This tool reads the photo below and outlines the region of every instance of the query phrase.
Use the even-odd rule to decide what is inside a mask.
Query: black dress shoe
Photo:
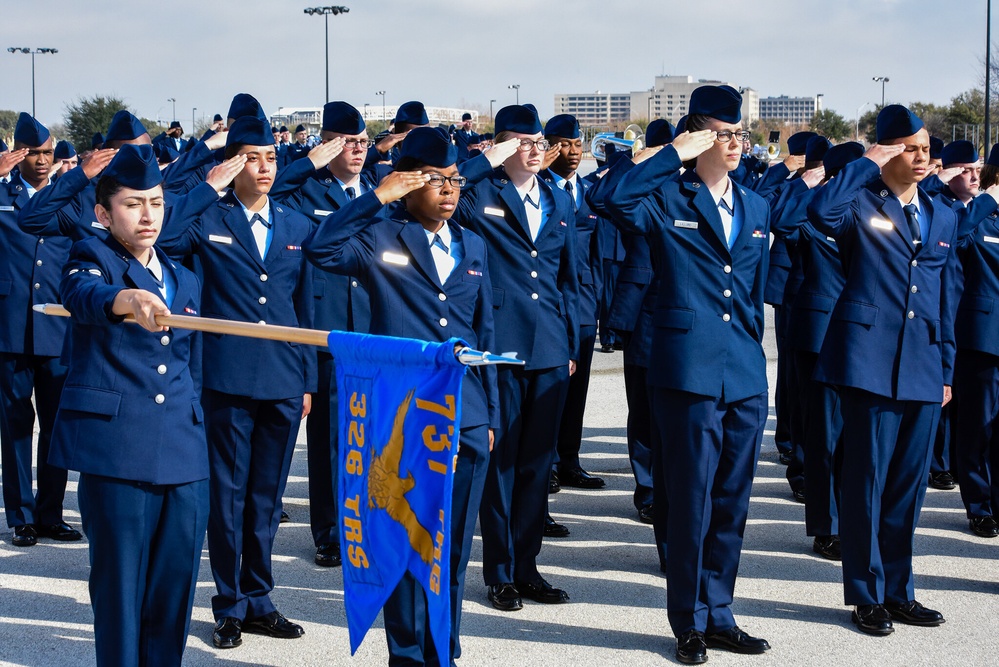
[[[600,352],[605,353],[612,353],[614,352],[614,348],[612,344],[602,344],[599,350]]]
[[[802,488],[792,489],[792,494],[795,501],[802,504],[806,503],[806,495],[804,487],[800,487]]]
[[[884,606],[879,604],[872,605],[858,605],[852,613],[852,620],[861,632],[876,636],[885,636],[894,632],[892,621],[892,617]]]
[[[686,664],[704,664],[707,660],[707,648],[704,636],[702,633],[696,630],[691,630],[682,634],[677,640],[676,657],[679,662]]]
[[[934,627],[943,624],[945,620],[940,612],[926,608],[916,600],[900,603],[894,603],[886,602],[884,606],[893,620],[905,624],[917,626]]]
[[[268,635],[275,638],[288,639],[300,638],[304,633],[304,629],[299,625],[288,620],[279,611],[274,611],[262,616],[244,621],[242,630],[248,633]]]
[[[545,537],[559,538],[568,537],[570,533],[569,529],[564,525],[556,523],[549,513],[546,517],[546,521],[543,533]]]
[[[77,541],[82,539],[82,534],[65,523],[59,523],[55,524],[37,524],[34,526],[38,536],[52,539],[58,541]]]
[[[522,597],[527,598],[540,603],[549,604],[561,604],[569,601],[569,595],[563,590],[552,587],[545,579],[540,579],[533,583],[521,582],[517,582],[516,587]]]
[[[781,452],[779,455],[779,462],[783,465],[789,465],[793,459],[792,455],[788,452]]]
[[[288,513],[282,509],[280,518],[279,523],[285,523],[290,522],[290,517]]]
[[[512,611],[521,610],[523,607],[520,594],[514,584],[510,583],[489,586],[487,596],[493,607],[501,611]]]
[[[818,536],[814,538],[812,549],[815,553],[829,560],[842,561],[842,555],[840,538],[837,536]]]
[[[595,489],[604,487],[605,483],[603,479],[589,474],[581,468],[577,467],[576,468],[564,469],[560,470],[558,476],[561,486],[588,489]]]
[[[640,522],[647,524],[654,524],[654,512],[653,505],[648,505],[643,507],[638,510],[638,515]]]
[[[29,524],[14,527],[14,535],[11,541],[13,546],[22,547],[27,547],[34,546],[37,542],[37,533],[34,526]]]
[[[341,566],[342,562],[341,554],[339,545],[334,543],[326,543],[318,546],[316,552],[314,560],[317,565],[324,567],[336,567]]]
[[[620,340],[616,340],[612,345],[613,350],[618,351],[623,351],[624,349],[624,342]]]
[[[971,531],[977,536],[985,538],[993,538],[999,536],[999,524],[992,515],[978,516],[971,518],[969,522]]]
[[[951,490],[956,488],[956,483],[951,471],[941,471],[934,473],[930,473],[929,484],[933,488],[941,490]]]
[[[726,650],[732,652],[744,654],[761,654],[771,649],[770,645],[765,639],[753,637],[744,632],[737,625],[726,630],[705,635],[704,640],[707,648]]]
[[[241,635],[241,621],[233,617],[223,617],[216,622],[213,633],[212,640],[215,647],[222,649],[234,648],[240,646],[242,642]]]
[[[557,474],[553,471],[550,475],[549,484],[549,494],[553,494],[558,493],[561,489],[560,481]]]

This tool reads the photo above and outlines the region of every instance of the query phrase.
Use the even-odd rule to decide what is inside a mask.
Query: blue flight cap
[[[491,133],[485,133],[480,136],[480,140],[485,141],[492,141],[494,137],[495,136]]]
[[[930,138],[930,159],[941,159],[944,146],[944,141],[940,138],[932,136]]]
[[[666,119],[656,119],[649,123],[645,132],[645,142],[647,147],[653,147],[665,145],[671,142],[676,134],[674,128]]]
[[[688,111],[689,115],[704,115],[728,123],[736,123],[742,120],[741,108],[742,104],[742,95],[732,87],[727,85],[716,86],[707,84],[696,89],[690,95]]]
[[[125,144],[115,155],[103,173],[102,178],[108,178],[116,180],[124,186],[136,190],[149,190],[162,183],[163,179],[153,149],[151,145],[139,145]]]
[[[272,134],[276,134],[280,132],[276,126],[272,126],[271,129]]]
[[[169,129],[175,129],[180,128],[182,127],[180,122],[175,120],[170,123]]]
[[[18,117],[14,133],[14,143],[30,147],[38,147],[45,143],[50,137],[49,131],[40,123],[29,114],[21,112]]]
[[[133,114],[126,110],[120,110],[113,117],[104,139],[105,144],[112,141],[127,141],[136,139],[148,133],[146,129],[140,121]]]
[[[828,139],[819,135],[817,135],[807,140],[805,151],[805,159],[806,163],[822,161],[827,151],[831,148],[832,144]]]
[[[808,142],[814,137],[818,136],[815,132],[803,131],[791,135],[787,141],[788,151],[790,155],[802,156],[806,154]]]
[[[221,114],[216,113],[213,117],[213,123],[222,121],[224,120],[221,115]]]
[[[678,135],[686,131],[686,127],[687,115],[683,115],[678,121],[675,127],[675,135]]]
[[[274,141],[273,135],[270,131],[270,127],[265,120],[251,116],[243,116],[235,121],[230,127],[226,142],[226,147],[236,144],[256,146],[274,146]]]
[[[180,152],[170,144],[162,143],[157,147],[159,163],[168,164],[179,158]]]
[[[533,104],[529,103],[525,103],[523,106],[537,115],[539,115],[536,108]]]
[[[323,108],[322,123],[322,131],[333,132],[348,135],[358,135],[366,129],[366,125],[361,113],[354,107],[345,101],[333,101],[325,104]]]
[[[580,137],[580,131],[579,124],[575,116],[568,114],[560,114],[549,119],[545,125],[544,131],[546,136],[555,136],[567,139],[575,139]]]
[[[422,127],[411,130],[402,143],[400,159],[411,158],[422,164],[439,168],[446,168],[454,165],[457,159],[457,149],[451,142],[447,132],[438,128]]]
[[[923,121],[911,111],[902,105],[894,104],[884,107],[878,114],[876,124],[876,142],[881,143],[900,138],[912,136],[925,127]]]
[[[833,176],[849,163],[863,157],[865,150],[862,144],[855,142],[847,142],[830,147],[822,159],[827,178]]]
[[[296,126],[295,131],[296,135],[299,132],[306,131],[306,129],[304,125],[300,124]]]
[[[96,132],[92,137],[91,142],[91,150],[96,150],[100,149],[104,142],[104,136],[100,132]]]
[[[396,123],[407,123],[420,126],[429,124],[429,119],[423,103],[418,101],[409,101],[400,106],[397,111],[394,121]]]
[[[287,127],[288,126],[283,125],[281,127],[280,125],[279,131],[283,133],[289,131]]]
[[[986,164],[995,167],[999,167],[999,142],[992,147],[987,159]]]
[[[973,164],[978,162],[979,156],[976,147],[971,141],[965,140],[957,140],[945,146],[941,154],[942,164],[946,169],[949,165],[960,164]]]
[[[466,112],[462,114],[461,120],[463,121],[472,120],[472,117],[470,113]]]
[[[511,105],[502,108],[496,113],[494,130],[497,134],[503,131],[526,134],[536,134],[542,132],[542,127],[536,111],[526,105]]]
[[[61,140],[56,145],[54,151],[54,159],[59,160],[64,160],[69,159],[77,155],[77,153],[73,144],[65,140]]]
[[[232,100],[227,116],[228,118],[237,119],[244,116],[251,116],[266,120],[266,116],[256,98],[247,93],[238,93]]]

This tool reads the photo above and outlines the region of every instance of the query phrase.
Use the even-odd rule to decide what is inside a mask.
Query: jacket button
[[[918,290],[917,286],[913,285],[912,285],[910,289],[911,293],[917,293],[918,291]]]
[[[917,267],[918,265],[918,261],[915,259],[914,258],[911,262],[911,266],[913,267]]]
[[[351,287],[355,287],[355,289],[358,285],[358,283],[356,280],[352,280],[354,281],[351,281]]]
[[[39,260],[36,261],[36,266],[41,266],[43,265],[43,261],[39,259]]]
[[[447,297],[444,293],[439,293],[438,297],[441,302],[446,301]]]
[[[39,244],[43,244],[45,243],[45,239],[44,238],[40,238],[38,241]]]
[[[170,341],[170,337],[167,335],[165,335],[161,337],[160,341],[161,345],[165,346],[169,345]]]
[[[531,271],[531,274],[530,274],[532,278],[537,278],[538,276],[538,275],[537,271]]]
[[[157,367],[157,370],[158,374],[162,375],[166,374],[167,370],[167,366],[162,364]]]
[[[262,296],[260,298],[259,296],[258,303],[262,305],[263,305],[267,303],[267,301],[266,297]]]
[[[722,318],[724,322],[729,322],[731,318],[731,317],[728,313],[724,314]]]
[[[447,326],[447,319],[445,318],[441,318],[439,321],[440,326],[444,327]]]
[[[165,401],[165,396],[162,394],[157,394],[154,399],[157,404],[163,404]]]
[[[723,292],[723,296],[726,298],[730,298],[732,294],[731,290],[726,288]]]
[[[732,268],[730,265],[726,265],[723,267],[723,271],[727,274],[731,273],[732,272]]]
[[[911,320],[912,319],[914,319],[915,315],[914,311],[909,311],[907,314],[907,318]]]
[[[268,275],[266,274],[261,274],[259,277],[260,281],[262,282],[266,282],[268,279]]]
[[[257,323],[262,325],[266,324],[265,320],[261,320]]]
[[[536,250],[532,250],[530,254],[532,258],[536,258],[538,256],[538,252]]]
[[[41,287],[40,283],[34,283],[33,288],[33,289],[37,290]]]
[[[533,300],[538,300],[539,296],[537,293],[533,293],[532,292],[531,297]]]

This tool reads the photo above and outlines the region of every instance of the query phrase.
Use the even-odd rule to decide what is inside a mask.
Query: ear
[[[98,221],[106,228],[110,228],[111,222],[111,217],[109,211],[100,204],[95,204],[95,212]]]

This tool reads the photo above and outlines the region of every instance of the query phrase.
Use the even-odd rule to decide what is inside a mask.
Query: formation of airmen
[[[205,535],[215,584],[213,644],[238,648],[245,632],[292,640],[305,634],[273,602],[271,556],[300,419],[307,419],[310,520],[318,566],[340,566],[336,361],[325,349],[164,328],[154,318],[167,313],[444,341],[458,336],[475,348],[517,352],[525,366],[471,369],[464,382],[451,525],[451,656],[438,656],[430,636],[423,588],[406,574],[383,610],[391,664],[456,664],[466,567],[477,520],[480,525],[487,600],[502,612],[570,601],[570,593],[543,578],[536,563],[544,539],[569,535],[548,513],[548,496],[565,486],[599,490],[605,483],[580,465],[583,414],[593,352],[623,350],[636,518],[653,526],[678,661],[703,664],[708,648],[760,655],[771,645],[741,629],[730,611],[755,470],[768,414],[764,304],[774,306],[778,340],[777,439],[794,499],[806,504],[806,530],[818,555],[843,562],[844,597],[859,631],[884,636],[898,623],[939,626],[944,615],[918,603],[912,575],[912,540],[927,485],[961,489],[971,532],[985,539],[998,536],[992,431],[999,391],[999,338],[989,333],[999,286],[999,150],[983,166],[973,143],[936,141],[912,112],[896,104],[881,109],[872,147],[799,132],[788,139],[789,157],[773,166],[750,156],[738,91],[708,84],[695,90],[678,125],[655,119],[646,130],[647,147],[633,156],[616,150],[589,176],[577,173],[584,151],[578,121],[566,114],[541,122],[533,105],[504,106],[495,116],[495,136],[476,135],[470,116],[454,131],[431,127],[421,102],[402,104],[391,131],[372,139],[358,110],[342,100],[325,104],[319,141],[270,125],[256,98],[241,92],[200,140],[183,141],[179,123],[153,140],[135,116],[122,110],[82,156],[26,113],[19,116],[12,149],[0,152],[0,230],[6,261],[0,269],[0,415],[5,513],[18,548],[46,539],[81,540],[61,515],[68,470],[78,471],[82,526],[89,543],[97,660],[102,665],[177,665],[183,657]],[[32,305],[61,302],[73,313],[69,321],[32,312]],[[37,495],[32,490],[32,427],[39,422]],[[128,314],[142,327],[121,325]]]

